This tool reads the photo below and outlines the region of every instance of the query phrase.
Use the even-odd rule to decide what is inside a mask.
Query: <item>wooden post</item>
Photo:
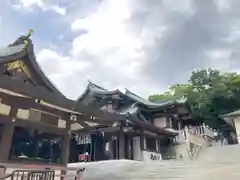
[[[181,123],[180,119],[177,120],[178,124],[178,130],[181,130]]]
[[[8,122],[8,123],[4,125],[3,133],[2,136],[0,144],[0,160],[8,160],[10,152],[12,140],[13,135],[14,131],[14,126],[13,122]]]
[[[158,153],[160,151],[159,148],[159,144],[158,135],[156,138],[156,152]]]
[[[119,151],[119,159],[125,159],[125,150],[124,152],[125,146],[124,148],[125,144],[125,141],[124,143],[125,139],[124,136],[123,127],[121,127],[118,135],[118,141],[119,147],[118,145]]]
[[[14,123],[18,108],[12,107],[11,108],[9,116],[11,117],[11,120],[5,124],[4,125],[3,132],[0,144],[0,160],[8,160],[10,153],[12,143],[12,139],[14,131]]]
[[[145,159],[144,158],[143,155],[143,151],[146,147],[145,142],[145,138],[143,132],[144,132],[142,128],[140,131],[140,149],[141,153],[140,151],[141,155],[141,160]]]
[[[140,149],[143,150],[146,148],[146,144],[145,139],[142,128],[140,131]]]
[[[64,164],[64,165],[67,169],[67,166],[69,158],[70,143],[71,139],[71,125],[69,120],[66,120],[66,131],[63,137],[62,147],[61,156],[61,163]],[[60,172],[62,173],[60,174],[65,175],[66,173],[66,171],[64,170]],[[62,177],[61,177],[61,180],[65,179]]]

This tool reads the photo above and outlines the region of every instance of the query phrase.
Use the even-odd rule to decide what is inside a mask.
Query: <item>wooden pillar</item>
[[[9,156],[9,155],[11,148],[12,139],[14,131],[14,123],[12,122],[8,122],[8,123],[4,125],[3,133],[2,136],[0,144],[0,160],[8,160]]]
[[[96,147],[95,138],[92,138],[95,136],[91,135],[91,144],[92,148],[91,157],[91,161],[95,161],[95,157]]]
[[[9,115],[11,118],[11,120],[5,124],[4,125],[3,132],[0,144],[0,160],[8,160],[10,151],[11,149],[13,133],[14,133],[14,123],[17,112],[18,109],[15,107],[11,107],[10,113]]]
[[[67,166],[69,158],[70,145],[71,139],[71,125],[70,120],[66,120],[66,131],[64,135],[63,134],[62,149],[60,159],[61,163],[67,168]],[[62,170],[61,173],[61,175],[66,175],[66,170]],[[62,178],[61,176],[61,180],[64,180],[63,176]]]
[[[131,143],[132,137],[128,134],[126,135],[125,136],[125,158],[128,159],[132,159],[132,141]]]
[[[140,151],[141,155],[141,160],[144,160],[143,154],[143,150],[145,150],[146,146],[145,138],[144,134],[144,130],[142,128],[140,131],[140,149],[141,153]]]
[[[182,126],[181,128],[181,122],[179,118],[177,122],[178,122],[178,130],[181,130]]]
[[[125,140],[124,135],[123,128],[120,128],[120,130],[118,136],[118,142],[119,146],[118,144],[119,152],[119,159],[125,159]]]
[[[71,137],[71,133],[70,124],[69,120],[66,120],[66,131],[63,137],[62,148],[61,155],[61,159],[62,165],[63,163],[66,167],[68,162],[69,156],[70,145]]]
[[[159,141],[157,136],[156,139],[156,152],[159,152]]]
[[[145,143],[146,145],[144,134],[142,128],[140,131],[140,149],[143,150],[146,148]]]

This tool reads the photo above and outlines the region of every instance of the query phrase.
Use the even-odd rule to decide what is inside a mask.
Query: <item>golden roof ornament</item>
[[[27,37],[30,38],[34,31],[32,30],[34,29],[29,29],[29,31]]]
[[[25,47],[27,47],[29,38],[30,38],[34,31],[32,30],[34,29],[29,29],[28,35],[27,35],[25,40],[24,41]]]

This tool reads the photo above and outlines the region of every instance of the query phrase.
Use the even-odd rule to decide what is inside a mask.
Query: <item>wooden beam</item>
[[[30,109],[35,109],[41,111],[58,116],[63,119],[69,117],[69,115],[70,113],[62,111],[60,111],[60,110],[45,106],[35,102],[36,101],[32,98],[16,96],[5,94],[7,93],[0,92],[0,95],[1,103],[8,105],[12,107],[15,107],[27,110]]]
[[[74,113],[70,113],[63,111],[47,106],[45,106],[36,102],[35,101],[33,98],[27,97],[16,96],[7,94],[3,92],[0,92],[1,103],[14,107],[24,109],[35,109],[40,111],[43,112],[55,115],[64,120],[69,120],[71,115]],[[85,127],[88,127],[87,123],[83,122],[85,121],[99,123],[106,123],[111,124],[112,122],[96,118],[95,120],[91,119],[91,115],[90,117],[84,116],[86,115],[75,114],[78,123]],[[73,123],[75,123],[75,121],[70,122]]]
[[[7,93],[0,92],[1,103],[8,105],[15,108],[28,109],[34,109],[51,114],[55,115],[64,120],[69,121],[70,119],[71,113],[66,112],[53,108],[36,103],[34,99],[32,98],[16,96],[5,94]],[[88,119],[87,117],[81,116],[77,114],[76,115],[78,120],[76,120],[77,122],[78,123],[85,127],[88,127],[87,123],[78,119]],[[72,123],[76,122],[74,121],[70,122]]]
[[[85,115],[77,115],[78,119],[82,120],[80,121],[85,121],[94,123],[105,124],[113,124],[115,122],[117,121],[112,120],[112,121],[101,119],[95,118],[97,119],[92,119],[91,116],[89,117]]]
[[[75,130],[71,132],[76,133],[87,133],[85,132],[89,133],[92,132],[101,131],[101,129],[107,129],[114,128],[110,125],[102,124],[94,126],[88,128],[84,128],[79,130]]]
[[[99,128],[98,131],[105,132],[111,132],[120,131],[120,127],[108,127],[106,128]]]
[[[76,123],[78,123],[85,128],[89,128],[90,126],[85,122],[81,120],[76,120],[75,124]],[[73,122],[72,120],[71,124]]]
[[[164,128],[157,127],[152,124],[144,122],[144,121],[139,120],[139,119],[136,115],[132,116],[134,115],[130,115],[129,118],[129,120],[135,123],[139,126],[143,128],[145,130],[147,130],[152,131],[156,133],[165,135],[170,136],[171,136],[178,135],[176,134],[164,129]]]
[[[20,126],[27,127],[33,129],[43,130],[44,132],[51,133],[55,134],[60,135],[64,134],[66,130],[65,128],[60,128],[56,126],[57,127],[50,126],[46,124],[39,123],[28,121],[30,120],[25,120],[18,118],[14,118],[15,120],[14,125],[16,126]],[[0,122],[7,123],[10,121],[12,121],[13,118],[9,116],[1,115],[0,116]]]
[[[115,113],[104,112],[98,109],[84,105],[75,101],[68,99],[67,98],[54,93],[50,92],[43,88],[34,86],[29,84],[27,84],[20,80],[14,79],[12,77],[6,76],[0,76],[0,87],[4,89],[31,97],[35,99],[39,99],[63,108],[74,110],[80,113],[82,113],[88,116],[92,116],[97,117],[101,119],[113,121],[111,120],[121,120],[125,119],[125,116]]]

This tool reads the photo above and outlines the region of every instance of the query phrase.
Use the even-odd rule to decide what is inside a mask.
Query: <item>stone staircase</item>
[[[240,174],[239,170],[240,166],[240,156],[239,154],[240,146],[236,145],[232,146],[224,146],[210,147],[201,152],[197,159],[193,161],[189,160],[169,160],[147,163],[135,161],[125,160],[117,160],[98,162],[91,163],[87,163],[69,164],[69,167],[85,167],[86,169],[84,180],[203,180],[201,179],[208,180],[240,180]]]
[[[226,145],[224,146],[215,146],[207,148],[205,148],[197,158],[196,160],[197,162],[212,163],[239,163],[240,165],[240,145]]]

